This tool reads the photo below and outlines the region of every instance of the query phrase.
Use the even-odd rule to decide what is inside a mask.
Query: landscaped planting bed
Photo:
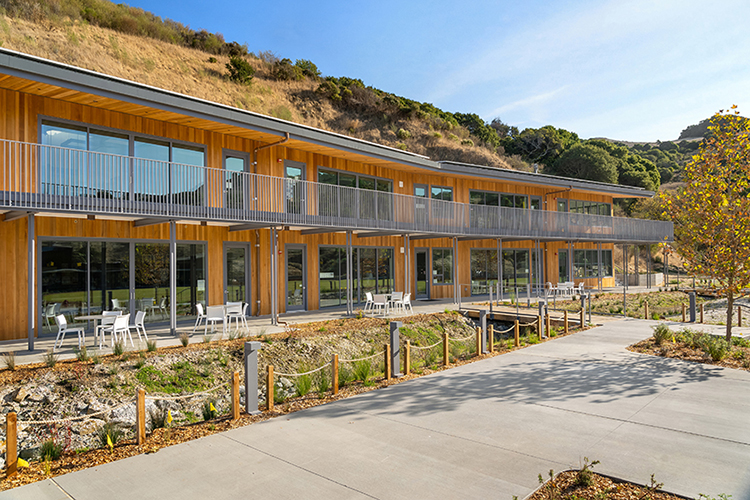
[[[750,340],[733,336],[731,344],[726,342],[724,337],[710,334],[700,331],[699,327],[671,329],[665,324],[661,324],[654,327],[654,333],[652,337],[632,345],[628,349],[635,352],[708,364],[750,371]]]
[[[19,424],[19,454],[30,463],[12,478],[2,480],[0,490],[143,453],[153,453],[164,447],[301,409],[325,403],[444,369],[442,355],[442,340],[444,333],[450,337],[449,356],[451,366],[476,360],[475,326],[454,311],[430,315],[418,315],[402,319],[401,341],[409,340],[412,346],[411,375],[386,382],[383,378],[384,368],[383,346],[389,338],[388,319],[354,318],[296,325],[282,333],[253,338],[263,343],[259,353],[259,380],[263,382],[266,365],[274,365],[277,372],[300,373],[327,364],[335,353],[342,359],[372,359],[339,364],[340,393],[336,396],[331,393],[330,366],[312,375],[301,377],[276,376],[274,409],[255,416],[242,415],[234,422],[226,415],[230,408],[229,380],[233,371],[243,372],[244,338],[217,341],[206,338],[204,342],[186,346],[124,352],[120,355],[99,356],[85,355],[89,359],[23,366],[0,371],[0,400],[2,413],[17,412]],[[145,444],[137,446],[132,438],[135,419],[135,393],[140,388],[147,390],[146,417],[148,434]],[[496,342],[494,355],[510,351],[508,342]],[[71,419],[78,420],[25,426],[23,422]],[[522,339],[524,344],[539,342],[530,332]],[[259,397],[262,406],[267,389],[260,383]],[[4,439],[5,427],[1,426],[0,439]]]

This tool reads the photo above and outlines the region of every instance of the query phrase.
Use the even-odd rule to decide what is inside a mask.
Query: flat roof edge
[[[425,156],[297,123],[287,121],[253,112],[155,87],[113,76],[0,47],[0,72],[23,78],[128,102],[234,125],[281,136],[288,133],[295,138],[312,142],[319,145],[326,145],[377,158],[420,167],[439,168],[438,163]]]

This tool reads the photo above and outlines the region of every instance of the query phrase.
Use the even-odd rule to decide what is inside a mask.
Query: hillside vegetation
[[[405,98],[370,86],[358,78],[323,76],[313,61],[281,58],[271,51],[252,53],[245,44],[226,41],[221,34],[194,30],[176,21],[161,18],[141,9],[101,0],[0,0],[0,46],[181,93],[425,155],[433,159],[525,170],[536,169],[549,174],[643,187],[655,191],[661,183],[677,180],[682,167],[697,148],[698,141],[671,142],[652,144],[624,144],[602,139],[581,140],[576,133],[548,125],[537,129],[528,128],[521,131],[497,118],[488,123],[475,113],[447,112],[427,103]],[[683,135],[694,133],[702,127],[700,123],[683,131]]]

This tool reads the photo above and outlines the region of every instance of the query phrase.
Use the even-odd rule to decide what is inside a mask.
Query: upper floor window
[[[393,220],[393,202],[392,198],[393,180],[366,176],[354,173],[318,168],[318,183],[326,185],[359,188],[360,191],[335,189],[320,186],[319,209],[321,215],[332,215],[346,217],[354,217],[357,211],[355,207],[359,206],[359,217],[365,219]]]
[[[514,208],[528,208],[528,197],[524,195],[508,194],[500,194],[500,202],[501,206],[505,207]]]
[[[449,187],[433,186],[431,188],[431,198],[433,199],[445,201],[453,201],[453,189]]]
[[[499,194],[497,193],[472,190],[469,193],[469,200],[470,204],[492,206],[499,206]]]
[[[170,140],[139,136],[126,132],[101,129],[85,125],[42,120],[40,128],[40,143],[45,146],[57,146],[43,149],[40,155],[40,179],[42,192],[48,194],[118,198],[132,197],[132,201],[142,201],[199,204],[203,203],[203,187],[205,183],[205,173],[202,168],[205,164],[204,147],[175,142]],[[170,167],[167,162],[179,164]],[[132,161],[131,156],[140,160]]]
[[[611,216],[611,204],[607,203],[575,200],[569,200],[569,211],[572,213],[578,213],[594,215],[600,215]]]

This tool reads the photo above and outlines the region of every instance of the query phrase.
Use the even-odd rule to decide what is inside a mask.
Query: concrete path
[[[5,492],[0,497],[21,499],[220,498],[501,498],[524,497],[537,487],[537,474],[579,465],[585,456],[602,462],[595,470],[646,484],[653,472],[668,490],[689,496],[731,494],[734,500],[750,499],[750,373],[626,352],[625,346],[650,335],[651,322],[625,319],[592,330],[316,408],[143,455]]]

